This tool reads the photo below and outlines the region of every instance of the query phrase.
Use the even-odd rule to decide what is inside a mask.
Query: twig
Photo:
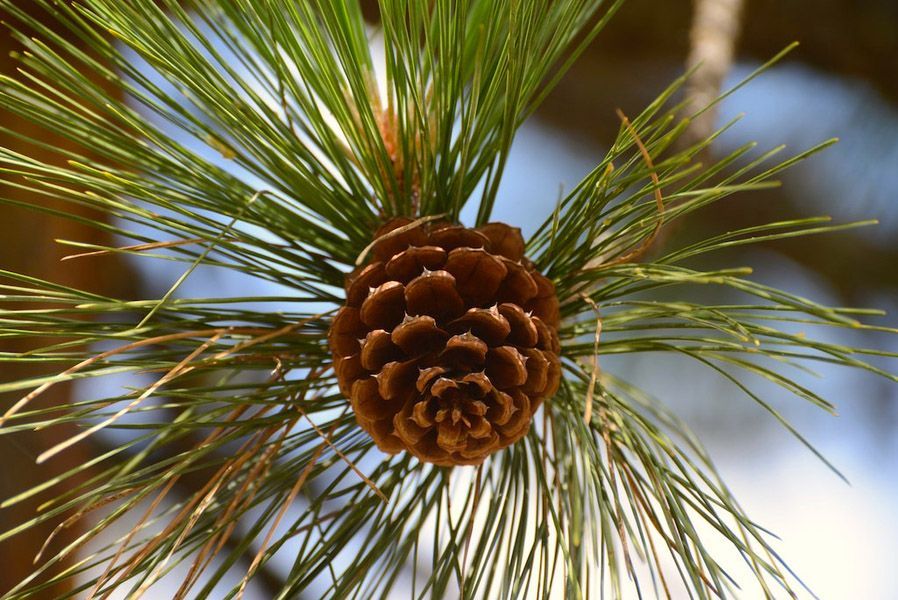
[[[712,105],[720,94],[723,83],[732,65],[736,43],[740,32],[741,18],[744,0],[696,0],[690,34],[691,47],[687,62],[688,69],[696,69],[687,85],[686,93],[688,114],[695,115],[686,139],[696,142],[707,139],[714,131],[717,111]]]

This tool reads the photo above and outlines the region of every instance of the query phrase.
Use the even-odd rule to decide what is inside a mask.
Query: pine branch
[[[67,242],[87,265],[121,253],[135,260],[166,260],[174,270],[163,298],[125,299],[2,270],[3,300],[25,308],[3,309],[0,340],[31,342],[30,353],[0,352],[0,362],[51,368],[48,375],[0,382],[0,391],[18,395],[0,414],[0,434],[78,426],[80,432],[42,451],[41,459],[63,454],[109,430],[128,435],[125,441],[42,486],[55,494],[34,517],[0,534],[2,542],[73,511],[100,515],[89,528],[9,593],[8,598],[33,597],[53,584],[90,572],[72,595],[152,594],[158,581],[181,565],[187,572],[175,597],[239,597],[275,556],[293,561],[274,597],[379,598],[408,583],[415,596],[530,597],[562,592],[571,597],[671,592],[678,584],[700,599],[734,595],[731,567],[709,550],[712,536],[729,543],[764,594],[796,594],[802,585],[779,557],[769,534],[738,506],[698,442],[663,403],[602,369],[603,356],[663,352],[693,360],[804,439],[754,388],[769,382],[818,408],[833,410],[827,400],[796,382],[791,370],[821,363],[860,369],[894,382],[897,377],[879,363],[895,353],[828,342],[822,332],[842,327],[884,337],[897,332],[865,323],[879,313],[827,306],[755,282],[747,268],[697,266],[697,259],[735,246],[839,231],[867,223],[835,224],[812,218],[738,229],[649,257],[643,252],[663,229],[732,196],[768,189],[779,173],[829,144],[785,158],[745,146],[706,166],[695,161],[722,130],[694,143],[683,142],[693,119],[709,113],[718,99],[696,112],[675,101],[688,78],[677,80],[640,114],[622,119],[616,140],[595,170],[567,195],[526,244],[526,262],[463,245],[457,255],[482,256],[529,279],[543,331],[519,305],[521,318],[551,357],[560,355],[561,384],[517,440],[473,468],[437,466],[409,452],[383,453],[376,446],[397,430],[373,433],[358,396],[341,390],[350,356],[338,351],[354,279],[344,291],[345,275],[375,257],[417,232],[432,241],[439,231],[495,244],[481,229],[451,228],[467,205],[480,226],[489,221],[514,133],[621,4],[587,0],[542,5],[501,0],[380,1],[381,29],[371,36],[357,2],[196,0],[187,9],[175,2],[88,0],[79,4],[35,0],[54,11],[60,26],[50,27],[0,0],[37,34],[13,31],[24,47],[21,78],[0,81],[0,104],[50,134],[77,141],[84,149],[47,148],[56,161],[0,148],[0,176],[9,186],[101,212],[110,221],[74,218],[118,237],[117,244]],[[180,285],[202,268],[265,283],[268,295],[186,297]],[[97,379],[124,374],[131,385],[111,397],[86,396],[65,406],[39,406],[40,395],[65,382]],[[406,381],[380,384],[375,387],[384,405]],[[40,581],[42,575],[75,555],[75,566]],[[57,33],[60,27],[89,45],[91,55]],[[378,229],[394,215],[406,218],[394,233]],[[11,507],[41,490],[35,488],[3,503]],[[112,83],[128,100],[115,98],[97,79]],[[125,537],[110,540],[109,531],[126,522]],[[726,291],[726,301],[704,295],[714,288]],[[639,580],[639,563],[647,565],[649,581]],[[516,373],[531,377],[523,358]],[[800,322],[807,335],[789,333]]]

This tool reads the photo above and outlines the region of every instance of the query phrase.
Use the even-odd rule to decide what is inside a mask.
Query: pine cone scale
[[[469,306],[482,306],[494,302],[499,287],[507,274],[507,269],[500,259],[481,248],[460,247],[453,250],[449,253],[444,269],[454,276],[456,287],[459,293]]]
[[[396,280],[403,281],[408,281],[424,271],[425,269],[433,271],[440,270],[447,261],[447,254],[445,250],[436,246],[424,246],[420,247],[410,247],[390,259],[385,266],[385,274]]]
[[[428,315],[423,315],[414,317],[407,317],[391,332],[391,340],[407,355],[418,353],[424,354],[444,347],[450,336],[447,332],[437,326],[434,318]]]
[[[456,289],[455,279],[449,272],[442,270],[432,271],[424,270],[422,274],[410,281],[405,289],[405,298],[409,314],[418,315],[422,314],[440,319],[444,319],[459,315],[464,309],[464,301]]]

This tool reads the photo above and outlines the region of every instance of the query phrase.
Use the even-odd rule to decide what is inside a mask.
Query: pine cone
[[[335,317],[328,335],[341,392],[350,397],[357,421],[368,432],[381,450],[392,454],[406,449],[421,460],[443,466],[481,463],[486,456],[519,440],[528,431],[532,416],[543,400],[557,392],[561,374],[558,337],[559,305],[553,284],[524,257],[524,242],[519,230],[497,222],[474,229],[442,222],[401,230],[413,222],[408,219],[393,219],[376,233],[371,262],[347,277],[346,302]]]

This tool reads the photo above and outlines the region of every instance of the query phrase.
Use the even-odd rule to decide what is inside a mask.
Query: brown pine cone
[[[524,243],[519,229],[495,222],[473,229],[441,222],[402,229],[413,223],[410,219],[393,219],[376,233],[370,262],[347,277],[346,302],[335,317],[328,335],[341,392],[350,397],[358,424],[369,433],[381,450],[392,454],[406,449],[421,460],[443,466],[481,463],[486,456],[519,440],[528,431],[532,416],[543,400],[557,392],[561,374],[558,337],[559,305],[553,284],[524,257]]]

